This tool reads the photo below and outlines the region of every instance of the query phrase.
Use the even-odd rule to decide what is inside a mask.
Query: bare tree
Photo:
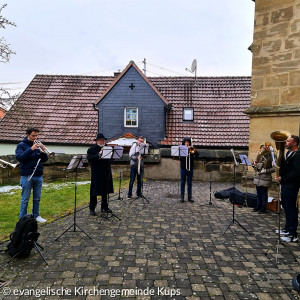
[[[7,44],[6,39],[3,37],[1,37],[0,40],[0,62],[6,63],[9,62],[10,58],[11,55],[16,53],[12,51],[9,44]],[[2,10],[8,5],[6,4],[5,4],[1,6],[0,11],[0,29],[5,29],[7,25],[16,26],[16,24],[12,22],[7,19],[2,15]]]
[[[0,87],[0,107],[6,110],[6,111],[10,109],[11,107],[16,101],[20,95],[20,93],[13,95],[12,95],[7,91]]]
[[[10,48],[10,44],[7,43],[5,38],[1,36],[0,41],[0,62],[5,63],[9,62],[10,60],[11,55],[16,53]],[[9,109],[12,105],[17,99],[19,95],[11,95],[5,90],[1,87],[0,88],[0,106],[6,110]],[[10,21],[3,16],[3,10],[7,5],[8,4],[3,4],[0,8],[0,29],[6,29],[7,26],[15,26],[16,28],[16,24]]]

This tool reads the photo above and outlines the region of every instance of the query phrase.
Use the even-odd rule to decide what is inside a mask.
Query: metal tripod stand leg
[[[32,247],[30,244],[31,242],[33,245],[33,248],[35,248],[43,259],[46,264],[48,265],[48,263],[45,257],[41,251],[41,249],[44,250],[44,248],[40,245],[35,242],[36,241],[31,241],[28,245],[28,246],[21,250],[9,259],[7,262],[8,263],[18,256],[18,255],[24,251],[25,251],[31,247]]]
[[[217,205],[212,202],[212,179],[211,175],[212,175],[210,171],[210,183],[209,187],[210,193],[209,202],[206,204],[202,204],[198,206],[200,207],[204,206],[208,206],[212,207],[213,206],[218,208],[221,207]]]
[[[141,173],[141,196],[139,196],[135,199],[133,199],[130,203],[130,205],[135,201],[139,199],[139,198],[143,200],[143,204],[145,208],[145,200],[148,204],[150,203],[148,199],[143,195],[143,182],[144,176],[143,178],[144,171],[142,168]]]
[[[111,212],[112,213],[108,212],[103,212],[105,213],[100,213],[102,214],[98,217],[105,219],[109,219],[114,217],[118,219],[120,222],[121,220],[118,216]],[[99,222],[100,224],[100,221]]]
[[[78,227],[80,231],[84,233],[85,235],[91,239],[92,239],[80,226],[75,223],[72,224],[62,233],[54,240],[56,241],[64,234],[67,232],[71,232],[70,230],[73,226],[74,228],[72,232],[79,232],[77,231],[76,231],[76,227]]]
[[[78,227],[80,231],[84,233],[85,235],[91,239],[92,239],[80,226],[76,224],[77,200],[77,168],[75,168],[75,187],[74,204],[74,210],[73,217],[74,219],[73,224],[70,225],[63,233],[58,236],[55,240],[56,241],[64,234],[67,232],[70,232],[70,230],[73,226],[73,232],[76,232],[76,227]]]
[[[48,265],[48,263],[40,249],[41,247],[43,251],[44,248],[42,247],[34,241],[33,240],[34,246],[34,247],[38,252],[43,259],[46,264]]]
[[[229,228],[229,227],[235,223],[236,223],[250,235],[252,235],[249,231],[236,220],[235,219],[235,206],[234,202],[235,198],[235,194],[233,192],[233,196],[232,211],[232,219],[226,228],[222,235],[223,236]],[[235,188],[236,176],[236,166],[234,163],[234,170],[233,168],[234,175],[233,184],[233,188]]]

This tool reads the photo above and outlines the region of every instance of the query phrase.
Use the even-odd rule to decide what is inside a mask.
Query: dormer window
[[[124,110],[124,127],[138,127],[138,108],[134,107],[126,107]]]
[[[193,121],[194,119],[194,112],[193,108],[184,108],[183,111],[183,121]]]

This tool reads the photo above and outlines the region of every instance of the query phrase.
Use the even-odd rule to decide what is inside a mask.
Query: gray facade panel
[[[152,143],[154,147],[158,147],[157,142],[165,137],[165,112],[164,108],[165,104],[157,94],[132,66],[115,85],[111,90],[98,104],[99,114],[99,126],[98,130],[104,134],[109,139],[117,137],[129,132],[137,136],[141,135],[146,137],[148,141]],[[138,107],[138,128],[124,126],[124,109],[127,107]],[[135,87],[130,88],[131,84]]]

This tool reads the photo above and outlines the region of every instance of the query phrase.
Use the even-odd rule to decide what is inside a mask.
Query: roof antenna
[[[185,70],[191,72],[191,73],[195,73],[195,78],[194,85],[196,85],[197,71],[197,61],[198,60],[194,59],[191,66],[191,70],[190,71],[187,67]]]
[[[144,74],[146,77],[146,58],[144,58],[143,64],[144,62],[144,67],[143,72],[144,70]]]

